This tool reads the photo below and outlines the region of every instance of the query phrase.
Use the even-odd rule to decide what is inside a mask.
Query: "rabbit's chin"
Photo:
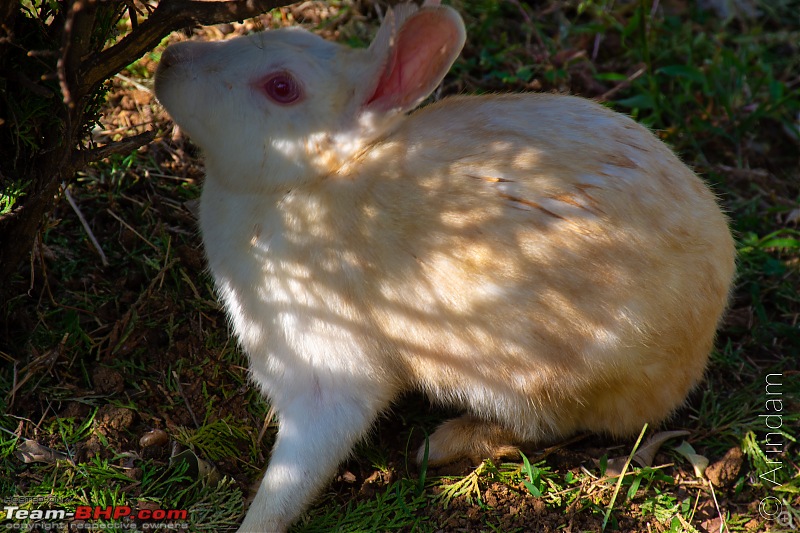
[[[237,195],[269,196],[277,194],[283,194],[293,189],[305,186],[321,179],[342,167],[344,158],[336,149],[329,135],[319,134],[307,139],[265,139],[260,150],[246,151],[241,150],[239,141],[231,138],[227,141],[217,143],[210,147],[202,146],[205,157],[206,171],[206,183],[213,182],[224,192]]]

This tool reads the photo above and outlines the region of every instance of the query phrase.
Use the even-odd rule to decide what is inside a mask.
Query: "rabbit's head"
[[[205,152],[208,171],[232,189],[250,192],[273,192],[336,173],[372,141],[381,136],[436,88],[461,50],[465,39],[464,23],[454,10],[430,3],[418,10],[412,3],[390,10],[369,49],[354,49],[327,41],[301,29],[279,29],[215,43],[187,42],[170,46],[163,55],[156,79],[156,94],[175,120]]]

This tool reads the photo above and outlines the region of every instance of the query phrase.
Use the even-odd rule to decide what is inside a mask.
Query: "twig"
[[[156,136],[156,131],[147,131],[124,139],[120,141],[111,143],[97,148],[86,150],[80,150],[73,153],[73,164],[82,167],[90,163],[110,156],[119,153],[129,153],[151,142]]]
[[[660,0],[654,0],[650,11],[650,19],[654,18],[659,7]]]
[[[275,415],[275,408],[271,406],[264,420],[264,423],[258,435],[256,443],[261,443],[262,440],[267,430]]]
[[[152,93],[152,89],[140,83],[135,80],[120,73],[118,73],[114,76],[133,86],[139,90],[153,94]]]
[[[14,360],[13,370],[13,374],[12,387],[10,392],[7,398],[8,407],[9,411],[13,406],[15,399],[16,392],[18,389],[18,362]]]
[[[604,33],[596,33],[595,37],[591,57],[591,59],[593,62],[597,60],[597,57],[599,53],[600,44],[604,36]]]
[[[517,7],[525,22],[527,26],[533,26],[533,20],[527,12],[519,1],[520,0],[510,0],[510,2]]]
[[[109,208],[105,210],[114,218],[135,234],[147,244],[155,250],[160,251],[158,247],[152,243],[121,218]]]
[[[167,242],[167,249],[164,255],[164,267],[161,268],[166,268],[167,264],[168,264],[170,255],[172,238],[170,235]],[[161,276],[161,281],[158,287],[159,292],[162,288],[165,277]]]
[[[617,93],[623,89],[628,87],[634,80],[642,76],[647,70],[646,65],[638,69],[625,80],[621,82],[610,90],[599,96],[593,99],[597,102],[602,103],[607,101]]]
[[[57,70],[59,85],[61,90],[64,103],[68,105],[74,104],[71,87],[69,82],[67,73],[68,67],[68,57],[71,55],[73,30],[75,23],[76,14],[82,5],[80,2],[75,2],[67,12],[66,19],[64,23],[62,53],[57,62]]]
[[[194,295],[198,300],[202,299],[196,287],[189,277],[185,270],[182,268],[180,268],[179,271],[182,278],[187,282],[191,289]]]
[[[690,522],[694,520],[700,500],[701,494],[701,490],[698,490],[697,493],[694,504],[688,518]],[[698,481],[700,481],[701,487],[704,486],[703,480],[702,479]]]
[[[68,11],[64,25],[62,45],[62,53],[57,63],[57,73],[64,103],[71,109],[76,108],[87,93],[79,72],[80,61],[88,52],[92,41],[90,37],[96,20],[99,2],[91,0],[75,0]]]
[[[200,428],[199,422],[184,392],[177,372],[173,370],[172,374],[174,378],[179,392],[192,418],[196,428]]]
[[[724,520],[714,489],[713,484],[709,480],[709,485],[714,503],[720,519],[721,523],[720,529],[720,533],[722,533],[723,529],[727,532],[729,531],[725,519]]]
[[[82,226],[100,257],[102,265],[105,267],[109,266],[108,260],[85,218],[82,213],[71,194],[66,184],[62,182],[61,187],[68,202],[78,217]]]
[[[47,351],[41,354],[34,352],[34,359],[25,365],[21,370],[17,371],[18,366],[15,361],[12,388],[6,396],[9,407],[13,405],[17,391],[24,385],[40,370],[51,370],[59,356],[63,351],[70,334],[66,332],[63,336],[58,346]]]
[[[761,179],[762,180],[768,178],[770,174],[768,170],[759,168],[738,168],[720,164],[715,166],[715,170],[726,173],[729,176],[736,179],[753,180]]]
[[[9,76],[28,90],[42,98],[49,99],[54,96],[54,92],[50,89],[46,88],[41,85],[36,83],[31,80],[21,72],[10,72]]]

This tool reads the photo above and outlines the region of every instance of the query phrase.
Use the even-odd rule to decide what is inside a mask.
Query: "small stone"
[[[100,394],[108,395],[120,393],[124,391],[124,379],[120,373],[112,369],[105,366],[97,366],[92,373],[92,380],[95,390]]]
[[[139,441],[139,445],[143,448],[154,446],[162,446],[168,443],[169,437],[165,431],[160,429],[154,429],[142,435]]]
[[[98,427],[120,431],[129,430],[132,426],[135,419],[135,412],[129,409],[115,406],[108,404],[100,408],[94,421]]]
[[[742,450],[738,447],[733,447],[720,459],[706,468],[705,475],[714,486],[722,488],[730,486],[736,481],[743,465],[744,457]]]

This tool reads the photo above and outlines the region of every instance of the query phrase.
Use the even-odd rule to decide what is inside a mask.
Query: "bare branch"
[[[65,104],[71,108],[87,93],[82,90],[77,90],[76,70],[78,69],[81,60],[91,48],[91,36],[99,4],[92,0],[75,0],[70,7],[65,22],[63,36],[62,53],[57,65],[59,83]]]
[[[626,79],[621,82],[617,85],[601,95],[594,98],[595,101],[601,103],[609,101],[616,93],[626,88],[636,79],[643,75],[647,70],[645,65],[640,65],[638,69]]]
[[[89,224],[71,194],[66,184],[62,183],[61,187],[65,197],[79,219],[80,222],[90,240],[100,257],[102,265],[106,267],[110,265],[97,239],[93,233]]]
[[[82,84],[81,92],[87,92],[121,70],[131,62],[156,46],[160,40],[171,32],[188,26],[216,24],[249,18],[275,8],[290,4],[292,0],[222,0],[214,1],[192,0],[162,0],[154,12],[133,31],[117,44],[101,52],[93,54],[80,65],[77,78]]]
[[[129,153],[136,149],[149,143],[155,138],[156,131],[146,131],[146,132],[129,137],[117,142],[112,143],[94,149],[73,151],[73,165],[77,168],[81,168],[90,163],[118,153]]]

